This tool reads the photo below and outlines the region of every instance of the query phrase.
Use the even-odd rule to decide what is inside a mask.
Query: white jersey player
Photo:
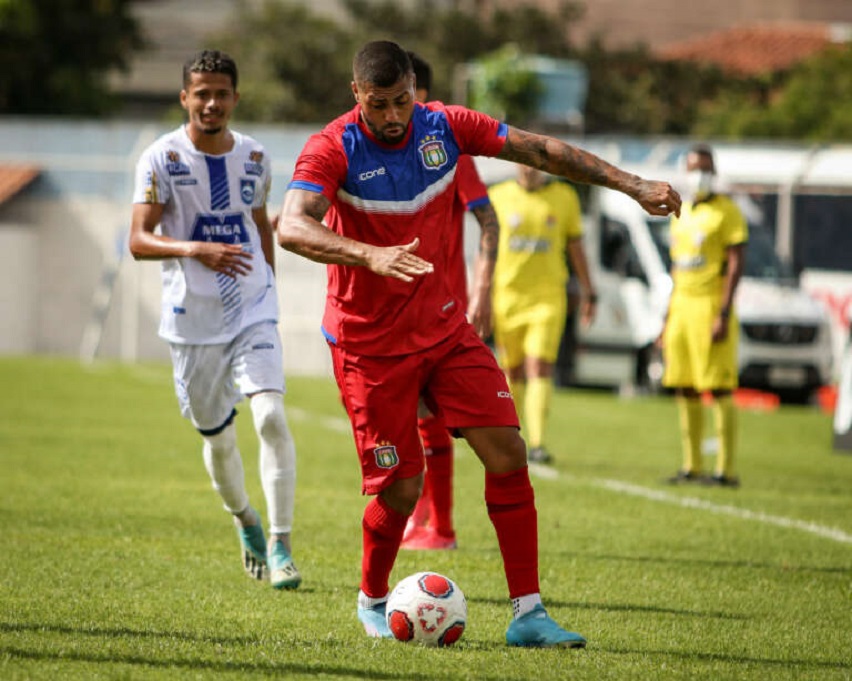
[[[228,128],[228,120],[238,100],[236,65],[228,55],[217,51],[203,51],[184,64],[181,104],[188,114],[188,123],[156,140],[141,156],[136,172],[130,246],[134,258],[162,260],[162,307],[159,334],[170,344],[176,391],[182,414],[191,421],[202,436],[204,462],[215,488],[237,525],[245,569],[255,578],[268,577],[275,588],[296,588],[302,579],[291,557],[290,536],[294,514],[295,448],[286,419],[282,398],[285,387],[280,339],[278,334],[273,239],[266,204],[270,181],[270,161],[261,144]],[[234,422],[235,405],[248,396],[260,445],[260,470],[270,526],[268,544],[259,515],[249,503]]]

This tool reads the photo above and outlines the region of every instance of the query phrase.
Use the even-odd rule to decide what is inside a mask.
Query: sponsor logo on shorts
[[[392,468],[398,465],[399,459],[396,449],[394,445],[382,443],[374,449],[374,454],[377,466],[381,468],[388,469]]]
[[[497,393],[497,397],[500,398],[508,399],[512,399],[512,396],[510,392],[506,391],[498,391]]]
[[[257,350],[274,349],[274,344],[267,342],[262,342],[264,343],[259,343],[252,346],[252,350]]]
[[[172,310],[174,314],[186,314],[186,308],[177,306],[174,306]]]

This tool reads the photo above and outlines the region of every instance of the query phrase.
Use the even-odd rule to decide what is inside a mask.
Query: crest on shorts
[[[438,139],[436,135],[428,135],[422,139],[418,148],[424,165],[427,169],[438,169],[447,164],[448,156],[442,139]]]
[[[399,462],[399,458],[395,446],[388,443],[380,443],[374,450],[374,454],[377,466],[381,468],[387,469],[395,467]]]

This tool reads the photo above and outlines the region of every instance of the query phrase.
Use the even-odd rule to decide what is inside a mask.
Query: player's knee
[[[214,434],[203,434],[202,436],[205,444],[205,448],[212,457],[220,459],[229,457],[237,450],[236,429],[233,423],[229,423],[225,428]]]
[[[391,508],[404,515],[410,515],[413,511],[420,496],[422,490],[423,480],[422,472],[420,475],[409,478],[396,480],[381,492],[381,495],[384,500]]]
[[[253,396],[250,403],[252,411],[255,428],[259,436],[263,439],[270,441],[289,438],[289,431],[287,423],[281,394],[274,392],[264,392]]]

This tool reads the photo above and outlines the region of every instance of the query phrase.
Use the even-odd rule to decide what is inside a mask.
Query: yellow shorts
[[[534,357],[550,363],[556,363],[560,343],[565,326],[567,311],[566,298],[561,298],[524,306],[506,301],[494,300],[494,337],[498,359],[504,369],[521,366],[525,357]]]
[[[662,381],[664,386],[671,388],[685,388],[692,387],[701,392],[713,390],[733,390],[738,384],[737,350],[739,339],[739,323],[734,313],[729,317],[727,338],[715,344],[711,339],[713,321],[718,313],[720,302],[718,295],[691,296],[680,296],[674,295],[671,302],[663,340],[663,352],[665,368]]]

